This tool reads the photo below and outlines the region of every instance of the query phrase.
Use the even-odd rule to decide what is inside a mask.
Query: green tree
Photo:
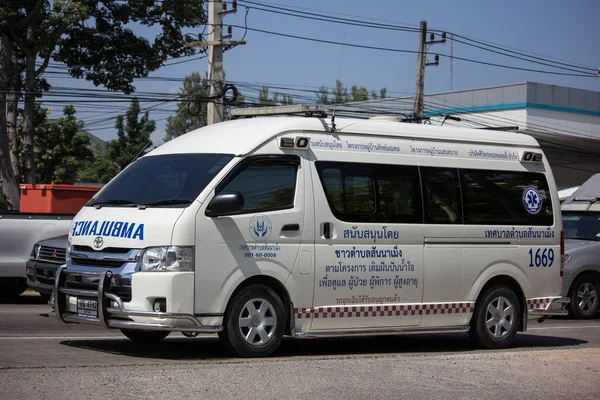
[[[77,120],[75,107],[68,105],[63,108],[63,116],[54,121],[47,121],[47,110],[41,109],[38,104],[36,108],[35,139],[37,144],[35,149],[37,181],[48,183],[72,183],[76,181],[77,172],[93,160],[94,155],[90,149],[90,138],[85,135],[79,134],[84,125],[82,121]]]
[[[112,178],[118,174],[119,170],[115,163],[110,158],[106,149],[102,149],[98,144],[93,147],[94,159],[85,166],[77,171],[77,182],[90,183],[108,183]]]
[[[155,130],[156,126],[155,122],[149,118],[149,112],[147,111],[140,117],[141,110],[138,99],[134,97],[128,110],[125,116],[118,116],[116,122],[115,127],[117,130],[117,140],[111,140],[108,144],[108,151],[110,159],[116,163],[120,170],[124,169],[128,165],[139,155],[146,149],[152,145],[150,138],[151,133]]]
[[[328,87],[324,85],[320,87],[318,92],[316,92],[317,100],[317,104],[330,104],[329,95],[329,89]]]
[[[337,104],[346,103],[350,101],[350,99],[348,95],[347,90],[343,85],[343,84],[340,80],[336,80],[336,84],[334,89],[332,89],[333,99],[334,97],[334,104]]]
[[[207,103],[197,100],[209,96],[209,83],[206,78],[202,78],[199,72],[194,72],[189,75],[186,75],[183,82],[183,87],[179,89],[180,101],[177,102],[176,115],[168,117],[166,127],[166,134],[163,139],[165,142],[191,131],[197,129],[206,125],[207,113]]]
[[[10,193],[11,204],[19,201],[12,198],[20,180],[10,163],[16,157],[10,157],[9,136],[6,132],[6,112],[16,107],[6,107],[6,93],[15,89],[6,90],[6,85],[20,80],[21,69],[14,67],[20,63],[24,66],[24,85],[18,90],[24,90],[23,147],[23,175],[26,182],[35,183],[34,128],[36,85],[52,59],[65,64],[72,77],[86,79],[113,90],[133,92],[133,79],[146,76],[163,65],[168,58],[194,54],[195,50],[184,44],[194,39],[183,35],[182,29],[196,27],[205,23],[206,18],[202,0],[31,0],[3,0],[0,4],[0,40],[5,68],[0,68],[0,96],[0,158],[0,176],[5,193]],[[138,36],[131,28],[148,27]],[[9,96],[14,103],[19,96]],[[156,36],[148,38],[149,31]],[[15,54],[19,60],[13,63]]]
[[[318,104],[339,104],[352,102],[365,101],[370,99],[374,100],[386,98],[387,89],[385,88],[380,89],[379,95],[374,91],[369,92],[367,88],[362,86],[360,87],[356,85],[351,86],[349,94],[347,89],[340,80],[336,80],[335,87],[331,89],[331,98],[329,97],[330,91],[327,86],[321,86],[316,94]]]
[[[281,101],[278,93],[274,93],[270,98],[269,92],[269,88],[267,86],[263,86],[259,92],[257,104],[261,106],[289,105],[295,104],[291,95],[282,94]]]

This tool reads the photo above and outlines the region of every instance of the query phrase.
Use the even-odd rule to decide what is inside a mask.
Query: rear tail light
[[[563,277],[564,273],[564,265],[566,260],[565,251],[565,244],[564,233],[565,232],[561,231],[560,248],[561,255],[560,272],[560,276]]]

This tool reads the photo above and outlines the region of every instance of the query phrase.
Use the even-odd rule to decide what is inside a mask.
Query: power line
[[[286,15],[306,19],[356,26],[397,31],[418,32],[420,29],[407,26],[374,23],[362,20],[333,17],[329,15],[317,13],[310,13],[296,9],[247,0],[240,0],[241,3],[246,3],[251,5],[246,7],[260,11]],[[583,67],[573,64],[550,60],[547,58],[538,57],[501,47],[493,44],[489,44],[482,41],[458,34],[448,32],[449,34],[465,40],[458,39],[457,42],[487,51],[505,56],[537,64],[579,73],[587,72],[592,73],[596,73],[598,69],[590,67]],[[257,7],[256,6],[269,7],[273,9]],[[429,31],[438,32],[442,32],[439,30],[431,30]],[[474,42],[478,44],[469,43],[468,41]],[[565,68],[561,66],[572,67],[570,68]]]
[[[400,53],[419,54],[420,52],[413,50],[390,48],[385,47],[354,44],[322,39],[313,38],[260,29],[247,27],[246,29],[266,34],[290,38],[314,42],[334,45],[339,46],[343,45],[349,47],[361,48],[366,49]],[[507,65],[488,62],[461,57],[453,56],[452,58],[456,60],[501,68],[546,74],[555,75],[593,78],[597,78],[597,76],[593,74],[583,74],[567,73],[533,69]],[[435,53],[442,57],[449,58],[451,56],[442,53]],[[235,25],[231,25],[240,28],[242,26]]]

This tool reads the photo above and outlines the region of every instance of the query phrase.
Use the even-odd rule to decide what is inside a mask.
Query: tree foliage
[[[152,145],[150,138],[151,133],[155,130],[156,126],[155,122],[149,118],[149,112],[147,111],[140,116],[141,111],[138,99],[134,97],[129,108],[124,116],[118,116],[116,122],[115,127],[117,130],[117,139],[113,140],[108,143],[108,152],[111,160],[115,162],[121,171],[129,164],[146,149]]]
[[[18,184],[21,180],[21,175],[11,164],[18,152],[22,152],[23,177],[26,182],[35,183],[36,169],[34,154],[34,137],[35,99],[41,76],[47,68],[51,60],[64,63],[72,77],[85,79],[113,90],[128,92],[134,91],[133,82],[135,78],[146,76],[164,64],[169,58],[194,54],[194,49],[184,45],[194,39],[183,35],[183,28],[194,28],[204,24],[206,20],[202,0],[2,0],[0,4],[0,57],[5,68],[0,68],[0,173],[3,188],[13,207],[18,203]],[[19,97],[11,94],[16,90],[15,82],[23,82],[18,88],[24,101],[22,150],[11,148],[6,123],[7,110],[15,110]],[[133,29],[138,27],[148,28],[138,31],[144,34],[136,34]],[[6,106],[7,96],[10,103]]]
[[[88,163],[77,171],[76,181],[82,183],[108,183],[112,178],[118,174],[119,170],[117,166],[110,158],[106,149],[101,148],[99,145],[95,145],[92,150],[94,154],[94,157],[92,161]]]
[[[386,88],[380,89],[379,94],[374,91],[369,92],[367,88],[362,86],[360,87],[356,85],[352,85],[349,92],[348,89],[340,80],[336,80],[336,84],[331,90],[325,85],[321,86],[316,94],[318,104],[340,104],[352,102],[365,101],[370,99],[374,100],[386,98],[387,90]]]
[[[270,98],[269,89],[267,86],[263,86],[259,92],[258,97],[258,105],[263,106],[288,105],[292,105],[295,104],[291,95],[282,94],[280,100],[280,94],[274,93]]]
[[[199,72],[194,72],[189,75],[186,75],[183,82],[183,87],[179,89],[179,96],[180,100],[177,102],[176,115],[168,117],[166,127],[166,134],[163,139],[165,142],[191,131],[197,129],[206,125],[207,111],[207,102],[193,101],[198,98],[208,97],[210,88],[209,82],[206,78],[202,78]]]
[[[68,105],[63,108],[63,116],[54,121],[48,121],[46,112],[37,106],[35,129],[34,133],[36,142],[35,155],[37,167],[36,172],[36,181],[48,183],[75,183],[78,169],[85,167],[95,158],[90,147],[90,137],[78,133],[83,129],[83,122],[76,119],[74,106]]]

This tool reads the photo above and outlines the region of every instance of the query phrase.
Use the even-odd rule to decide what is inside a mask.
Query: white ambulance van
[[[57,318],[65,322],[90,323],[121,330],[129,339],[148,342],[161,340],[174,330],[193,337],[199,333],[218,333],[225,347],[240,357],[265,356],[275,351],[285,335],[300,338],[355,335],[448,332],[467,332],[484,348],[508,347],[518,331],[526,330],[528,320],[563,314],[569,299],[560,297],[563,252],[559,198],[550,167],[536,140],[523,134],[427,126],[387,120],[329,119],[317,112],[315,116],[287,116],[238,119],[201,128],[168,142],[134,162],[109,183],[78,213],[70,229],[67,263],[57,273],[53,304]]]

